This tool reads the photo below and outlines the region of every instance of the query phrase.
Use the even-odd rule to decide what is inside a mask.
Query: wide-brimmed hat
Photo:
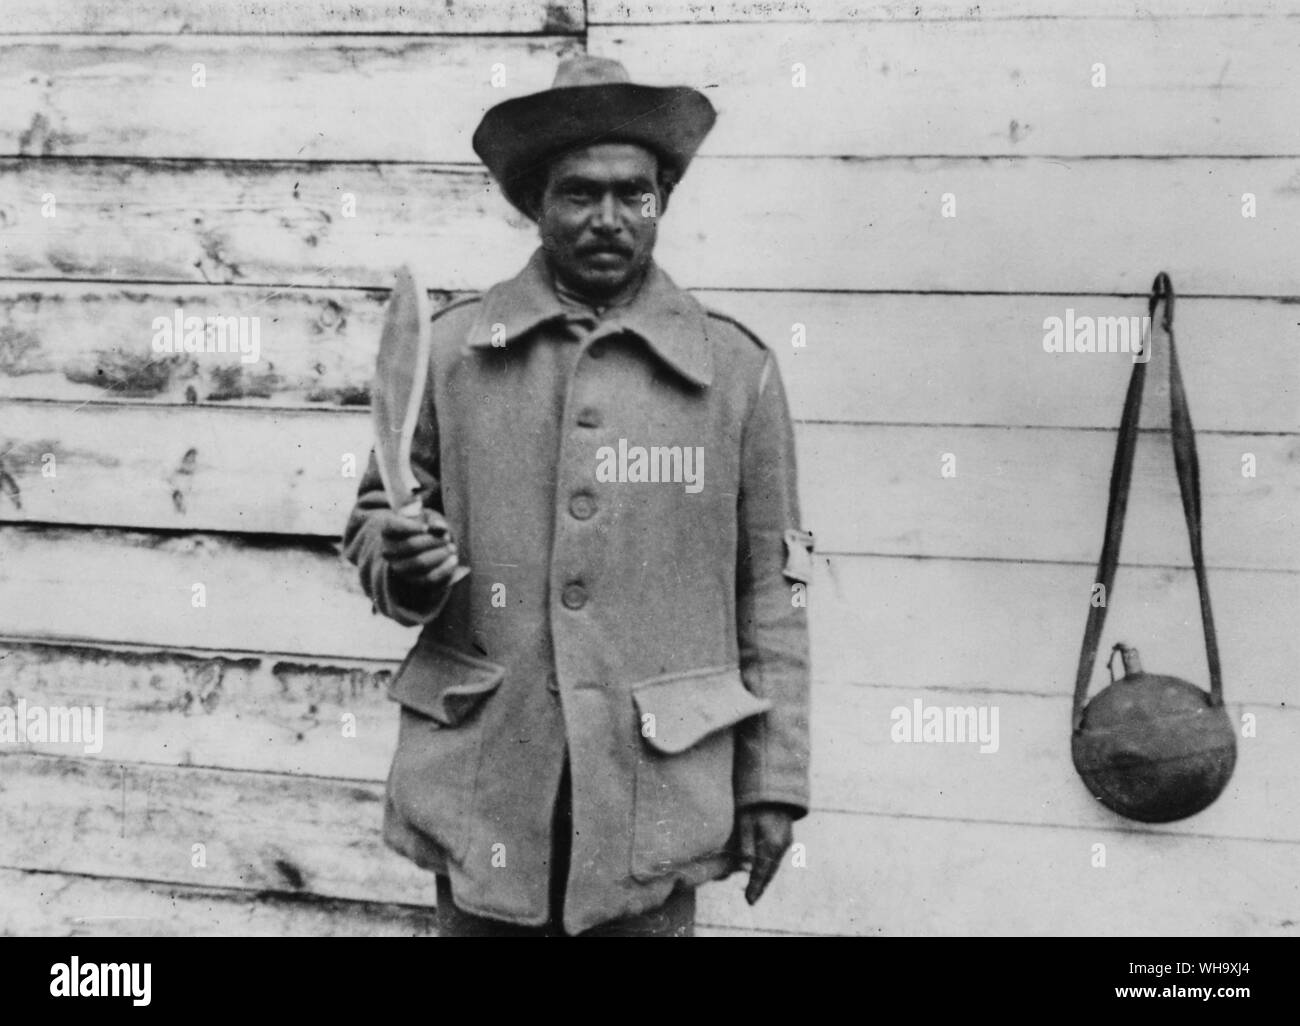
[[[680,178],[714,123],[717,114],[707,96],[689,86],[658,87],[632,83],[624,66],[615,60],[583,55],[561,61],[551,89],[505,101],[488,110],[473,135],[473,147],[512,203],[524,213],[528,182],[551,160],[567,150],[601,143],[628,142],[646,147]]]

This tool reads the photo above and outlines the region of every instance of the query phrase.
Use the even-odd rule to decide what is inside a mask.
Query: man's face
[[[610,297],[641,275],[651,259],[657,233],[657,217],[664,203],[657,184],[657,157],[636,144],[600,144],[567,153],[551,164],[538,218],[539,232],[555,273],[569,289],[594,298]]]

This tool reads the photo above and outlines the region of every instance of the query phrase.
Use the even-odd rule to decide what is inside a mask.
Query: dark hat
[[[623,64],[610,59],[581,55],[561,61],[551,89],[507,100],[489,109],[473,135],[473,147],[514,206],[528,214],[524,204],[528,181],[555,156],[574,148],[612,142],[636,143],[656,153],[662,164],[680,178],[715,121],[716,113],[707,96],[689,87],[656,87],[632,83]]]

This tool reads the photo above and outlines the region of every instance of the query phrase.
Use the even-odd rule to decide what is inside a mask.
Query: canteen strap
[[[1223,702],[1220,661],[1203,556],[1199,464],[1190,412],[1177,357],[1173,328],[1174,290],[1167,274],[1161,271],[1154,281],[1148,307],[1152,328],[1147,345],[1154,346],[1158,327],[1168,345],[1171,407],[1171,431],[1177,477],[1197,583],[1211,686],[1211,705],[1220,706]],[[1112,597],[1131,482],[1147,361],[1134,364],[1123,408],[1111,478],[1104,540],[1095,580],[1103,587],[1102,604],[1090,606],[1077,672],[1073,706],[1073,732],[1080,731],[1090,683],[1108,607]],[[1159,320],[1155,312],[1164,302]]]

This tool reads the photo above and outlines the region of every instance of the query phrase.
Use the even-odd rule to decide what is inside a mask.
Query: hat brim
[[[473,137],[473,148],[502,188],[510,202],[527,215],[532,216],[525,206],[527,185],[534,175],[558,154],[578,147],[615,142],[630,142],[648,148],[681,177],[717,117],[707,96],[690,87],[654,87],[629,82],[557,88],[505,101],[486,112]]]

